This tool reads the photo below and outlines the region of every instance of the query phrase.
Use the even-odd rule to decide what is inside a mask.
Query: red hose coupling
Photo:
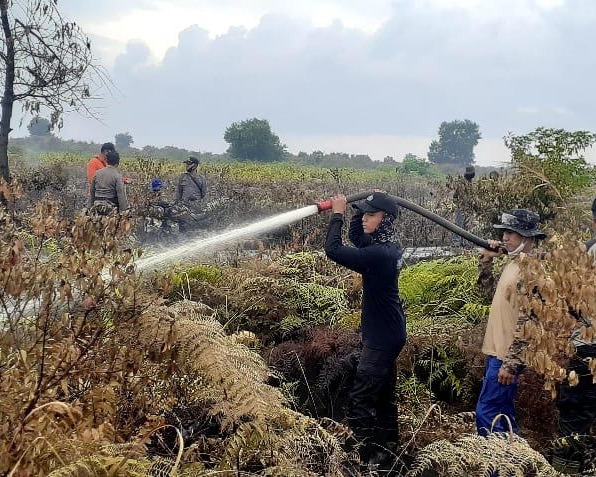
[[[331,201],[332,200],[326,200],[317,204],[318,211],[319,213],[328,210],[330,210],[332,206]]]

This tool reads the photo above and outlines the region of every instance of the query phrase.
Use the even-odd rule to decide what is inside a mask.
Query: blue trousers
[[[490,432],[493,419],[500,414],[506,415],[511,421],[513,432],[518,433],[518,427],[515,418],[514,400],[517,390],[518,378],[516,377],[513,384],[509,385],[498,384],[498,372],[503,362],[497,358],[489,355],[486,360],[486,366],[482,389],[478,401],[476,409],[476,424],[478,433],[485,436]],[[509,432],[509,427],[507,421],[504,417],[499,417],[491,431],[496,432]]]

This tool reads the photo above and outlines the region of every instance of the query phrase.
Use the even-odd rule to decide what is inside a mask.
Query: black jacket
[[[364,233],[362,226],[362,212],[354,215],[350,224],[349,237],[356,248],[343,245],[341,235],[343,220],[343,214],[332,214],[328,228],[325,249],[327,256],[333,261],[354,271],[362,274],[363,284],[362,315],[362,339],[365,346],[379,350],[399,352],[406,342],[405,317],[398,293],[398,277],[402,262],[402,248],[397,244],[388,242],[380,244],[374,243],[371,236]]]

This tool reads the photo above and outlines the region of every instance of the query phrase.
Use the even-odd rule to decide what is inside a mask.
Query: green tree
[[[447,163],[451,164],[466,165],[474,163],[475,157],[473,150],[481,137],[478,124],[469,120],[455,120],[441,123],[438,133],[439,139],[433,140],[429,148],[428,157],[429,161],[436,164],[443,164]]]
[[[286,153],[286,146],[280,142],[279,137],[272,132],[270,125],[268,121],[255,118],[233,123],[225,130],[224,139],[229,145],[227,152],[235,159],[268,162],[283,160]]]
[[[132,135],[128,132],[124,132],[126,133],[119,133],[115,135],[115,145],[117,149],[125,149],[130,147],[134,142]]]
[[[436,173],[433,169],[433,165],[429,162],[422,158],[411,153],[405,155],[403,160],[399,168],[403,173],[412,173],[417,174],[423,176],[430,176]]]
[[[56,0],[0,0],[0,78],[2,91],[0,125],[0,177],[10,181],[10,172],[8,160],[8,143],[14,104],[18,102],[26,113],[37,115],[43,110],[48,110],[51,127],[62,127],[62,114],[67,110],[87,109],[85,103],[90,97],[90,73],[97,73],[100,81],[103,76],[93,64],[90,42],[77,25],[64,19],[58,10]]]
[[[596,144],[596,134],[588,131],[567,131],[560,129],[539,128],[529,133],[522,135],[509,134],[505,139],[506,146],[510,149],[512,170],[493,180],[480,180],[472,182],[465,197],[465,207],[473,212],[487,235],[493,232],[492,224],[499,220],[500,215],[503,211],[514,208],[527,208],[539,213],[543,222],[550,222],[550,226],[560,231],[579,231],[584,227],[580,223],[583,217],[582,204],[577,198],[590,193],[590,187],[596,183],[596,170],[583,156],[584,151]]]
[[[586,131],[577,131],[571,132],[561,129],[545,128],[541,127],[527,134],[518,136],[511,133],[505,137],[505,145],[510,149],[512,156],[512,163],[519,173],[533,180],[536,192],[543,198],[544,203],[548,199],[560,205],[566,200],[583,191],[594,183],[596,176],[594,167],[586,161],[582,152],[596,144],[596,134]]]
[[[27,127],[30,136],[43,137],[51,135],[51,124],[49,120],[42,117],[37,116],[32,118]]]

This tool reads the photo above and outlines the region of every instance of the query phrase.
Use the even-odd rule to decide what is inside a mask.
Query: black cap
[[[200,163],[199,159],[193,156],[190,156],[189,158],[184,161],[183,162],[183,163],[188,164],[193,164],[197,165]]]
[[[397,216],[397,204],[388,194],[381,192],[375,192],[370,195],[362,202],[353,205],[355,208],[365,213],[368,212],[374,212],[383,211],[393,216]]]
[[[540,216],[535,212],[525,209],[513,209],[506,212],[501,215],[501,223],[492,226],[496,229],[503,229],[513,231],[525,237],[535,237],[541,239],[546,238],[546,234],[539,228],[540,222]]]
[[[105,142],[107,143],[102,144],[100,151],[102,153],[110,151],[114,151],[116,150],[114,144],[110,142]]]

